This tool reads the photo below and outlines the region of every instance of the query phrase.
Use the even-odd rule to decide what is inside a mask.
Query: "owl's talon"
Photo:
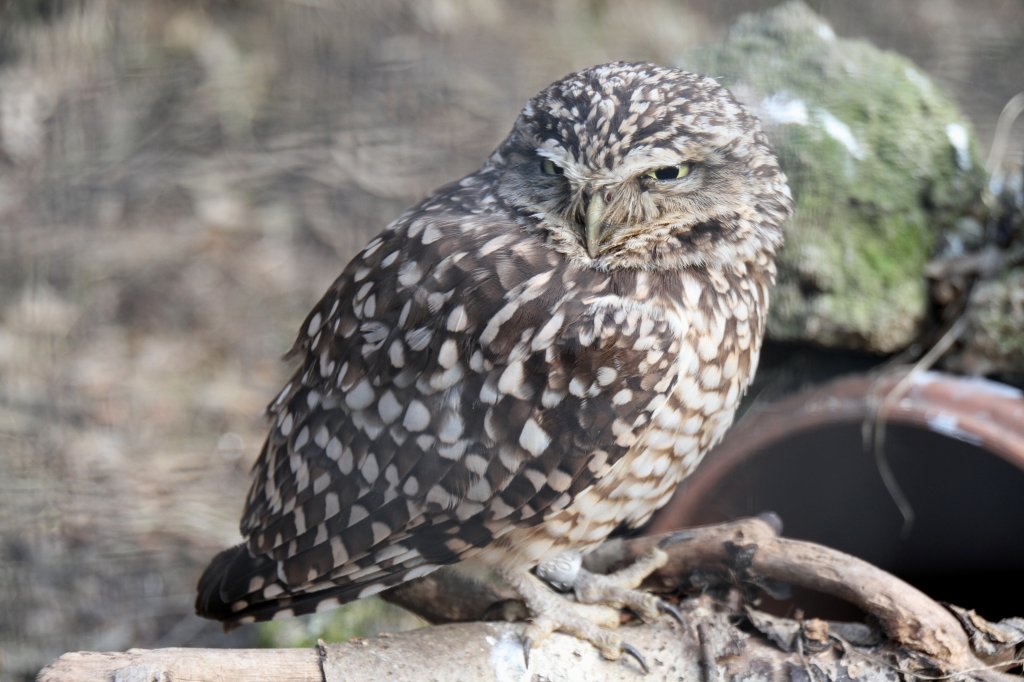
[[[667,535],[658,542],[657,547],[661,549],[664,549],[678,543],[687,541],[695,537],[694,532],[687,530],[678,530]]]
[[[627,608],[635,613],[645,621],[653,621],[663,613],[669,613],[662,606],[662,600],[655,596],[639,588],[644,579],[667,562],[668,556],[664,551],[653,547],[651,551],[632,564],[614,573],[606,575],[594,574],[581,568],[573,588],[578,601],[587,604],[603,604]],[[677,619],[681,621],[681,614]]]
[[[683,617],[680,611],[673,605],[663,600],[658,600],[658,609],[659,611],[672,617],[675,621],[681,625],[685,625]]]
[[[523,635],[521,639],[524,659],[524,666],[528,671],[529,667],[530,650],[531,651],[533,639],[527,635]]]
[[[646,675],[650,672],[648,665],[644,657],[639,650],[626,642],[622,642],[621,647],[621,652],[634,658],[641,669],[643,674]]]

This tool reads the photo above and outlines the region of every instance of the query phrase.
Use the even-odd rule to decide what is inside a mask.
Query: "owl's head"
[[[526,105],[509,135],[487,164],[499,174],[498,191],[503,200],[547,231],[549,243],[580,265],[598,268],[680,268],[722,265],[772,255],[782,242],[781,225],[790,214],[792,203],[787,183],[755,117],[711,78],[652,64],[619,62],[594,67],[570,75],[546,88]]]

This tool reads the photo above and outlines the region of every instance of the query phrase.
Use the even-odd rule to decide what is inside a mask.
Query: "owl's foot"
[[[625,607],[637,614],[645,621],[652,621],[662,614],[667,614],[683,625],[683,618],[677,608],[656,596],[638,588],[649,575],[666,564],[668,556],[662,549],[655,547],[630,565],[614,573],[606,575],[592,573],[580,567],[572,583],[572,589],[581,604],[603,604],[620,608]]]
[[[564,596],[555,592],[529,571],[506,569],[497,573],[517,592],[533,616],[522,637],[525,659],[528,667],[530,650],[554,632],[560,632],[571,635],[596,647],[603,657],[609,660],[619,660],[623,654],[633,657],[644,672],[648,672],[648,667],[645,659],[636,648],[625,642],[615,630],[619,624],[619,609],[599,604],[586,604],[570,601]]]
[[[637,649],[625,642],[613,629],[618,627],[620,608],[628,608],[648,622],[665,613],[682,623],[682,616],[675,607],[655,596],[638,589],[645,578],[666,563],[668,556],[660,548],[653,548],[651,552],[624,569],[608,575],[594,574],[582,568],[580,555],[570,553],[562,555],[537,567],[537,577],[528,572],[511,570],[500,571],[500,575],[517,591],[534,617],[524,633],[524,652],[528,660],[530,648],[554,632],[563,632],[593,644],[606,659],[617,660],[624,654],[633,657],[645,673],[649,671],[645,659]],[[576,602],[548,589],[548,585],[562,591],[573,590]]]

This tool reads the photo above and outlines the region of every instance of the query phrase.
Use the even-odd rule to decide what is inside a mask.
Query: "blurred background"
[[[118,650],[131,647],[248,645],[297,641],[322,626],[301,622],[278,629],[243,628],[229,636],[191,614],[198,572],[217,550],[234,543],[250,470],[264,435],[263,409],[284,382],[290,367],[280,361],[307,312],[363,242],[432,188],[474,170],[504,136],[525,100],[556,78],[586,65],[622,58],[687,66],[691,54],[721,43],[740,14],[771,9],[773,1],[456,0],[286,0],[132,1],[0,0],[0,679],[29,679],[46,663],[69,649]],[[820,0],[808,3],[841,38],[860,38],[909,58],[961,110],[984,159],[1003,105],[1024,86],[1024,0]],[[414,619],[371,601],[348,608],[330,623],[335,636],[417,625]],[[855,348],[852,357],[824,358],[826,376],[879,363],[902,349]],[[1020,134],[1000,142],[1002,164],[1021,166]],[[793,340],[773,355],[784,365]]]

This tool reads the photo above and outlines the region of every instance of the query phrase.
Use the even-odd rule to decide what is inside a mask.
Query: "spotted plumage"
[[[511,133],[479,171],[440,189],[391,224],[353,259],[304,322],[293,352],[302,364],[269,409],[273,426],[256,465],[241,529],[246,542],[217,556],[199,582],[198,612],[231,623],[304,613],[363,597],[452,563],[470,559],[505,570],[525,570],[562,552],[593,549],[621,524],[643,524],[724,433],[756,367],[782,227],[791,203],[785,179],[754,118],[710,78],[648,64],[613,63],[577,72],[550,86],[527,104]]]

